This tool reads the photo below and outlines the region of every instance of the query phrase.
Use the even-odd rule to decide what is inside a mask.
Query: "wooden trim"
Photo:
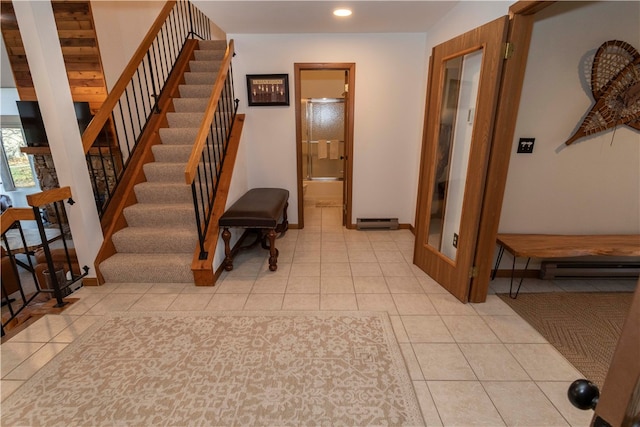
[[[189,62],[193,57],[193,52],[199,43],[195,40],[187,40],[184,47],[168,80],[164,90],[158,101],[161,113],[152,115],[148,123],[137,147],[129,161],[129,165],[122,176],[120,185],[116,189],[101,219],[104,240],[94,262],[94,266],[100,284],[104,283],[104,279],[100,272],[99,264],[117,252],[111,238],[114,233],[127,226],[123,213],[123,209],[138,202],[135,196],[134,188],[137,184],[146,181],[143,169],[144,164],[154,161],[151,147],[159,143],[159,128],[168,126],[166,116],[167,112],[173,111],[172,99],[178,92],[179,86],[183,81],[183,74],[188,68]]]
[[[25,196],[28,204],[28,205],[34,207],[38,207],[57,202],[72,197],[71,188],[67,186],[66,187],[58,188],[45,191]]]
[[[4,212],[0,215],[0,230],[3,235],[9,228],[13,226],[15,222],[25,220],[34,220],[35,218],[33,210],[29,208],[15,208],[11,207]]]
[[[84,286],[100,286],[101,284],[98,280],[97,278],[84,277],[82,280],[83,287]]]
[[[509,11],[511,18],[515,15],[533,15],[556,2],[554,1],[519,1],[511,6],[510,6]]]
[[[355,98],[355,63],[294,63],[294,72],[296,132],[297,183],[298,199],[298,221],[300,228],[304,228],[304,217],[302,177],[302,151],[301,146],[302,138],[300,125],[301,121],[300,101],[301,93],[300,72],[304,70],[333,70],[348,71],[348,98],[346,114],[347,115],[345,149],[345,168],[344,185],[347,185],[346,212],[347,220],[345,226],[348,229],[354,229],[355,225],[352,221],[353,154],[353,149]]]
[[[185,180],[186,184],[191,185],[196,178],[198,166],[202,157],[202,152],[204,148],[217,107],[221,95],[225,85],[226,80],[230,70],[231,60],[234,54],[234,42],[232,39],[228,44],[224,58],[221,65],[220,72],[214,84],[212,92],[210,96],[207,108],[205,111],[203,121],[195,140],[191,155],[185,169]]]
[[[491,254],[495,254],[496,242],[505,190],[512,147],[529,49],[533,24],[535,16],[530,14],[515,14],[510,20],[508,40],[515,46],[512,57],[504,62],[492,144],[490,153],[478,234],[474,258],[474,263],[478,270],[478,276],[471,280],[469,301],[477,303],[486,301],[493,261]]]
[[[111,116],[113,110],[147,52],[149,48],[171,12],[177,0],[168,0],[132,57],[128,64],[123,71],[120,77],[109,93],[98,112],[90,122],[82,136],[84,152],[87,153],[102,130],[102,129]]]
[[[205,250],[209,254],[205,260],[199,260],[200,248],[195,249],[191,268],[193,273],[196,286],[214,286],[216,278],[220,275],[213,271],[213,263],[219,237],[219,231],[218,220],[224,213],[234,169],[243,129],[245,118],[245,114],[237,114],[234,123],[230,136],[227,149],[227,153],[223,164],[220,178],[212,212],[209,229],[204,242]]]

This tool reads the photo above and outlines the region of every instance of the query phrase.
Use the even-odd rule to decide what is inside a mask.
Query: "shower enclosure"
[[[302,121],[302,133],[303,175],[307,181],[342,181],[344,177],[344,121],[345,117],[344,98],[309,98],[302,100],[302,111],[305,117]]]

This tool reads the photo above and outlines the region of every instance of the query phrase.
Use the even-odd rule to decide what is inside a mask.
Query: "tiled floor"
[[[99,287],[84,287],[72,295],[81,299],[61,315],[44,317],[2,345],[2,399],[6,397],[104,314],[110,311],[195,310],[384,310],[389,313],[428,426],[498,426],[509,425],[532,426],[587,426],[592,413],[573,409],[566,397],[567,386],[575,379],[583,377],[557,351],[495,295],[490,295],[484,304],[461,304],[411,263],[414,238],[410,231],[355,231],[340,227],[340,208],[309,208],[306,212],[304,230],[290,230],[277,243],[280,252],[277,272],[268,272],[267,251],[259,249],[240,254],[231,273],[225,273],[216,287],[197,287],[180,284],[109,284]],[[618,287],[632,290],[636,283],[540,282],[528,280],[522,292],[538,289],[562,291]],[[491,292],[508,290],[508,280],[495,280]]]

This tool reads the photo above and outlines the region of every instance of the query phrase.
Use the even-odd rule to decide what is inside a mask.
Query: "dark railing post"
[[[154,113],[159,114],[160,112],[158,101],[158,92],[156,86],[154,73],[152,63],[151,65],[151,60],[150,49],[146,55],[149,66],[149,72],[150,76],[149,77],[151,81],[152,87],[152,92],[151,96],[154,100],[154,104],[152,109]]]
[[[45,254],[47,262],[47,266],[51,280],[50,286],[53,286],[53,292],[57,303],[54,307],[62,307],[67,304],[64,300],[56,272],[56,267],[53,262],[53,258],[49,247],[39,207],[34,206],[33,209],[42,244],[42,248]],[[61,236],[64,240],[64,235]]]

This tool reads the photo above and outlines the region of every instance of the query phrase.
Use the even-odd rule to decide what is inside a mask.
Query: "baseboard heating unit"
[[[398,218],[357,218],[356,229],[360,230],[373,229],[382,229],[395,230],[399,228]]]
[[[541,263],[540,275],[542,279],[577,278],[638,278],[640,275],[640,262],[557,262],[550,261]]]

